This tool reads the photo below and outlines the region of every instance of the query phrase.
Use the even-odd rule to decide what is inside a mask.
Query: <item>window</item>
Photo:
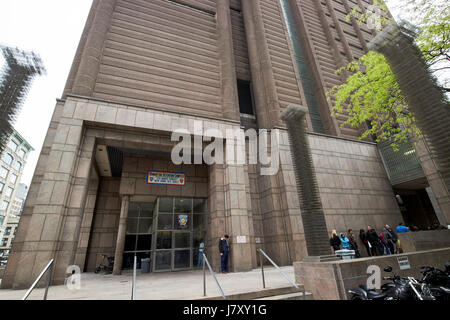
[[[0,208],[0,210],[5,211],[8,209],[9,203],[9,202],[4,200],[1,205]]]
[[[3,192],[4,184],[5,183],[1,183],[0,181],[0,193]]]
[[[5,235],[6,236],[11,234],[11,231],[12,227],[7,227],[5,230],[4,236]]]
[[[4,247],[7,246],[8,240],[8,238],[3,238],[0,244],[0,246]]]
[[[2,158],[2,159],[6,164],[11,165],[13,161],[13,158],[11,154],[7,153],[8,154],[4,154]]]
[[[8,144],[8,147],[15,152],[16,152],[18,146],[17,142],[16,144],[13,140],[10,140]]]
[[[1,167],[0,170],[0,177],[6,179],[7,176],[9,172],[9,170],[5,169],[7,168]]]
[[[22,163],[18,161],[13,165],[15,166],[13,166],[15,170],[20,171],[21,167],[22,167]]]
[[[0,215],[0,226],[3,224],[4,216],[2,215]]]
[[[253,106],[253,102],[250,82],[241,80],[237,80],[238,92],[239,103],[240,113],[252,115],[254,115]]]
[[[13,188],[9,187],[8,186],[5,192],[6,197],[10,197],[9,198],[11,197],[14,190]]]
[[[24,158],[26,153],[24,149],[20,149],[20,151],[18,153],[21,158]]]
[[[10,182],[13,184],[15,184],[17,180],[17,175],[13,174],[11,174],[10,178]]]

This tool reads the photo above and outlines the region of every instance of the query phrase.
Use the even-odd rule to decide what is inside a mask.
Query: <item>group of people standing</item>
[[[388,225],[385,226],[380,233],[370,226],[367,227],[367,231],[360,230],[359,238],[366,248],[368,256],[377,256],[401,253],[400,242],[398,238],[397,233],[409,232],[408,228],[404,226],[401,222],[395,231]],[[336,230],[333,229],[330,240],[330,245],[333,249],[335,251],[342,249],[355,250],[355,258],[361,257],[356,239],[351,228],[349,229],[347,234],[340,233],[338,237]]]

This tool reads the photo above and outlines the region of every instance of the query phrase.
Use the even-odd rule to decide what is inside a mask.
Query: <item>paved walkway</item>
[[[137,274],[136,300],[161,300],[170,299],[175,300],[198,299],[203,297],[203,274],[201,270],[193,270],[180,272]],[[65,286],[51,286],[48,293],[48,300],[130,300],[132,284],[132,272],[120,276],[102,275],[91,273],[82,273],[81,278],[81,289],[72,291]],[[242,272],[216,275],[226,295],[262,290],[261,269],[256,269],[249,272]],[[290,284],[279,271],[272,267],[265,267],[266,288],[288,287]],[[0,294],[0,300],[16,300],[22,298],[27,290],[9,290],[1,289]],[[207,271],[207,296],[221,296],[211,275]],[[35,289],[30,296],[28,300],[42,300],[44,289]],[[292,266],[281,268],[293,281],[294,271]]]

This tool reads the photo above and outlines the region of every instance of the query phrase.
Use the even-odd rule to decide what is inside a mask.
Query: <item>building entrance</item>
[[[141,264],[141,259],[147,258],[151,259],[152,272],[184,270],[199,267],[199,249],[203,241],[203,247],[206,242],[207,218],[206,199],[194,198],[160,197],[154,203],[130,202],[128,216],[123,265],[123,269],[129,269],[133,268],[134,254],[138,259],[138,269]]]

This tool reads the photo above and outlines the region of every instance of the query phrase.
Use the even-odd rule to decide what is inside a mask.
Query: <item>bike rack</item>
[[[54,263],[54,259],[51,259],[49,263],[47,265],[42,271],[35,281],[25,294],[22,299],[22,300],[26,300],[39,282],[45,273],[49,270],[50,270],[48,274],[47,274],[45,290],[43,300],[47,300],[48,289],[49,289],[51,277],[53,270]]]
[[[266,289],[265,282],[264,266],[263,261],[263,256],[283,275],[295,288],[300,289],[298,285],[286,275],[276,263],[260,248],[256,250],[259,252],[262,276],[263,288]],[[304,288],[302,288],[303,299],[306,300],[306,293]]]

